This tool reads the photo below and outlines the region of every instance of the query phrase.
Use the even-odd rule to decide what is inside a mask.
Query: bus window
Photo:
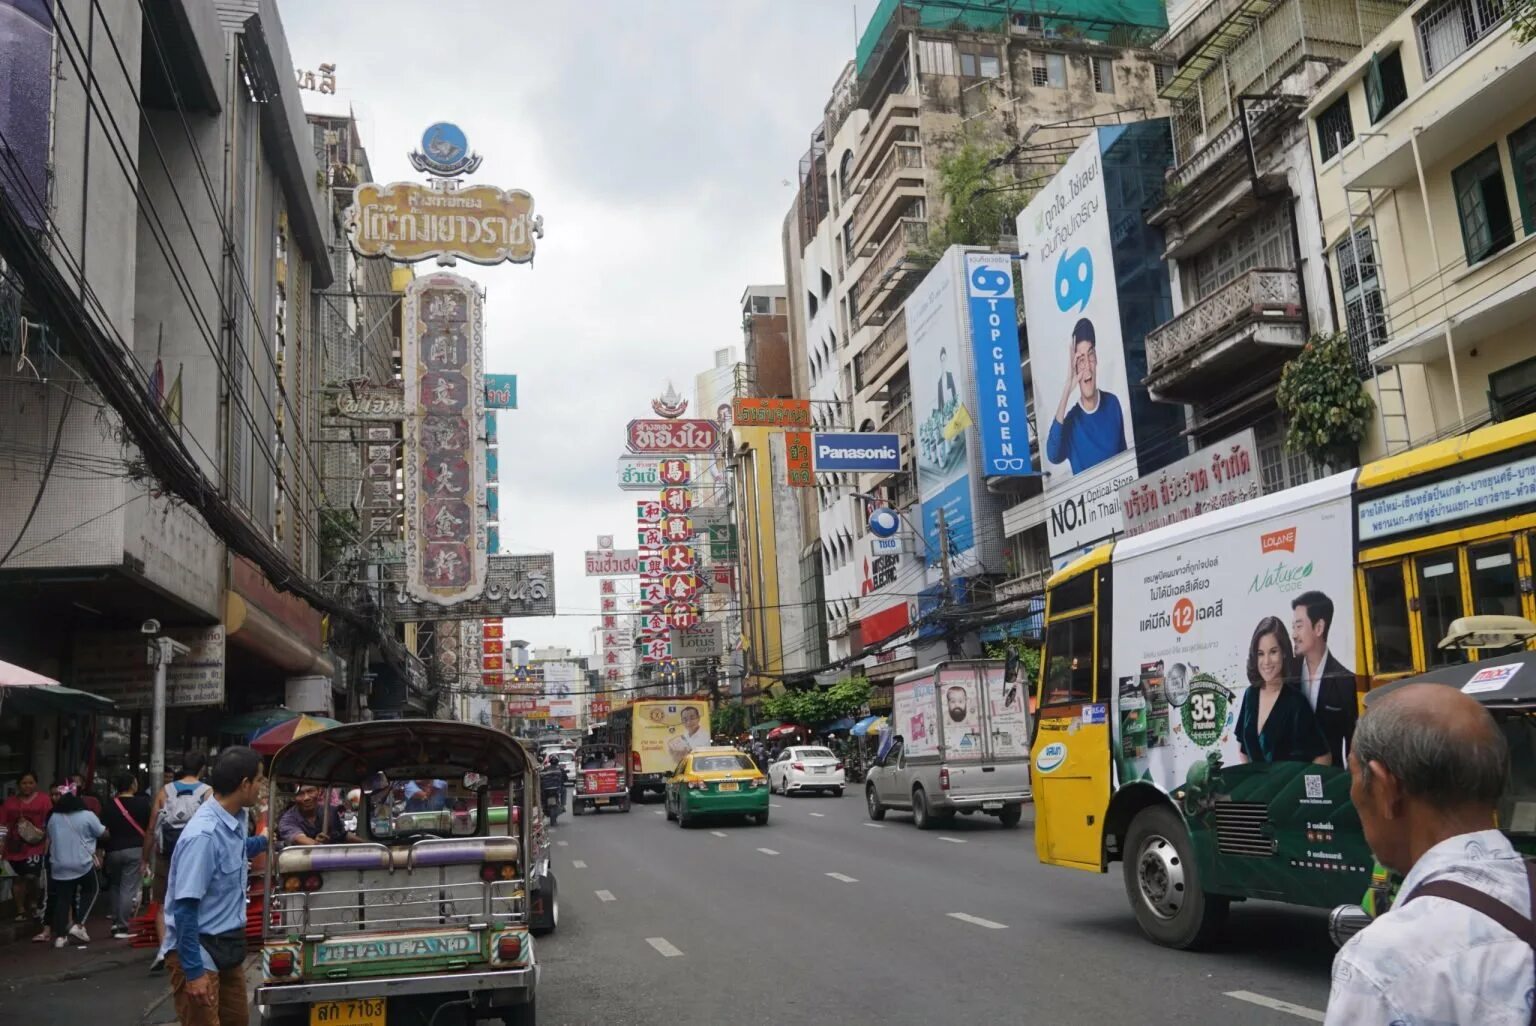
[[[1367,568],[1364,572],[1368,605],[1368,618],[1373,644],[1372,672],[1376,674],[1408,672],[1414,669],[1407,591],[1401,563]]]
[[[1517,616],[1521,614],[1521,599],[1512,541],[1502,540],[1485,545],[1468,548],[1468,557],[1474,611],[1475,615],[1504,615]]]
[[[1094,573],[1085,572],[1050,589],[1050,605],[1048,615],[1053,616],[1092,605],[1093,601],[1093,585]]]
[[[1417,562],[1422,637],[1427,665],[1446,665],[1466,660],[1466,652],[1456,649],[1440,649],[1439,642],[1448,634],[1450,623],[1463,615],[1461,575],[1456,551],[1445,551],[1419,557]]]
[[[1093,616],[1085,615],[1049,624],[1046,635],[1046,662],[1041,707],[1091,702],[1093,686],[1093,640],[1092,636]]]

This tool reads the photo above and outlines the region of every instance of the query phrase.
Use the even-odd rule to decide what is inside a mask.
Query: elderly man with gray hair
[[[1394,906],[1346,944],[1335,958],[1326,1025],[1455,1024],[1495,1026],[1536,1024],[1536,948],[1531,914],[1536,902],[1536,875],[1495,825],[1495,809],[1509,772],[1509,745],[1485,707],[1453,687],[1437,684],[1406,685],[1374,702],[1357,725],[1349,755],[1351,794],[1367,840],[1380,863],[1405,876]]]

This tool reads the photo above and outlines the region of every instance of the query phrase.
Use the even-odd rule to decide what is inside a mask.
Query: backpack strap
[[[1424,896],[1436,897],[1454,902],[1477,911],[1505,928],[1527,944],[1536,959],[1536,920],[1521,914],[1504,902],[1464,884],[1449,880],[1434,880],[1419,886],[1401,904],[1405,904]],[[1536,913],[1536,864],[1525,861],[1532,910]],[[1530,1011],[1530,1026],[1536,1026],[1536,1003]]]

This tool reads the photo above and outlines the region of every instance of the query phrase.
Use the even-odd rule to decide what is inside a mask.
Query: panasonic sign
[[[818,472],[873,472],[896,471],[901,467],[900,435],[896,434],[862,433],[815,433],[812,447],[813,469]]]

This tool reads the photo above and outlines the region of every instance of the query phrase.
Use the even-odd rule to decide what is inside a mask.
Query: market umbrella
[[[828,733],[833,733],[849,731],[854,724],[852,717],[843,717],[832,722],[823,727],[822,731]]]
[[[294,739],[339,725],[339,721],[327,718],[300,714],[291,719],[274,725],[259,732],[251,739],[250,746],[260,754],[274,754]]]
[[[114,708],[114,703],[107,698],[61,685],[58,681],[8,662],[0,661],[0,705],[24,715],[37,715],[57,713],[77,713],[106,712]]]
[[[765,734],[780,726],[783,721],[777,720],[770,720],[751,726],[748,731],[752,734]]]
[[[299,712],[281,706],[242,713],[227,717],[218,724],[217,733],[237,737],[246,742],[253,736],[277,724],[292,720],[300,716]]]
[[[883,716],[871,715],[863,718],[853,725],[849,732],[853,736],[865,736],[871,733],[878,733],[880,725],[886,722]]]
[[[768,740],[772,740],[788,736],[792,736],[801,732],[805,732],[806,728],[795,724],[783,724],[770,730],[767,735]]]

